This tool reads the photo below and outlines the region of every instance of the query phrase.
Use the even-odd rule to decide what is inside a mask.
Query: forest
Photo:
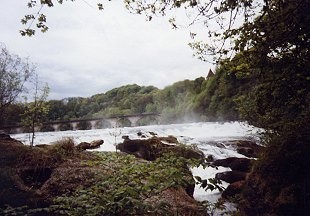
[[[199,121],[233,121],[242,119],[238,110],[240,106],[238,102],[242,97],[246,95],[246,86],[250,84],[250,79],[237,73],[227,66],[221,66],[216,69],[214,74],[211,69],[206,75],[211,74],[209,77],[200,77],[193,80],[185,80],[177,82],[163,89],[159,89],[153,86],[140,86],[136,84],[130,84],[109,90],[105,93],[97,94],[87,98],[77,97],[65,98],[61,100],[51,100],[47,101],[48,112],[44,117],[44,122],[78,119],[96,118],[120,115],[147,113],[160,113],[164,124],[175,123]],[[22,116],[25,108],[23,103],[16,103],[11,105],[7,108],[5,117],[2,125],[20,125]],[[146,119],[139,124],[143,125],[152,123],[152,119]]]

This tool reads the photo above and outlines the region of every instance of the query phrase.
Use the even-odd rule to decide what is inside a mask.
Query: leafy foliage
[[[33,75],[35,67],[26,59],[23,59],[20,57],[9,52],[4,45],[0,43],[0,124],[8,124],[10,120],[5,116],[5,112],[9,110],[8,106],[14,103],[18,97],[25,89],[25,84],[28,79]]]
[[[35,84],[34,82],[35,87],[34,91],[33,102],[29,103],[25,103],[26,105],[24,112],[22,115],[22,123],[26,130],[27,131],[31,133],[31,138],[30,145],[33,146],[35,135],[36,127],[39,127],[43,125],[41,125],[45,120],[45,116],[47,115],[49,107],[46,102],[47,96],[48,96],[49,88],[47,84],[43,87],[41,89],[38,82],[38,78],[36,75]]]
[[[92,166],[104,166],[111,170],[112,173],[118,173],[113,175],[100,176],[101,182],[88,188],[80,188],[73,193],[61,196],[55,199],[55,203],[50,209],[53,213],[61,215],[72,215],[81,214],[96,215],[100,214],[107,215],[125,215],[150,214],[164,214],[169,207],[169,203],[152,202],[150,198],[160,193],[168,188],[172,188],[185,187],[189,184],[193,184],[193,179],[189,178],[187,166],[188,162],[187,159],[168,156],[160,158],[153,162],[139,161],[133,156],[114,153],[97,153],[99,158],[95,161],[88,161],[85,165]]]

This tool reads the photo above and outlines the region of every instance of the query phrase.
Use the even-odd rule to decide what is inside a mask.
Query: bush
[[[51,154],[60,154],[62,156],[69,156],[74,154],[75,152],[75,143],[72,137],[66,137],[62,139],[53,143],[49,151],[51,151]]]

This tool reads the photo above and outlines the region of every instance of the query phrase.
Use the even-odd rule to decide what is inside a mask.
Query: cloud
[[[26,6],[21,4],[19,0],[10,1],[0,1],[1,8],[6,8],[5,13],[0,14],[2,30],[0,40],[6,44],[9,50],[22,56],[29,56],[32,61],[37,63],[39,75],[48,83],[51,89],[50,99],[58,99],[75,96],[90,96],[94,94],[105,92],[121,85],[136,83],[140,85],[152,85],[162,88],[175,82],[186,79],[194,79],[200,76],[206,76],[207,72],[212,65],[203,63],[192,57],[192,50],[187,46],[189,35],[187,30],[173,31],[165,18],[157,18],[150,22],[146,22],[143,16],[128,14],[121,1],[110,1],[103,12],[97,10],[95,1],[87,1],[89,5],[82,1],[78,1],[74,3],[68,2],[54,8],[46,8],[43,12],[47,14],[48,23],[50,30],[45,34],[38,33],[34,38],[23,38],[17,33],[21,26],[19,21],[22,16],[28,13]]]

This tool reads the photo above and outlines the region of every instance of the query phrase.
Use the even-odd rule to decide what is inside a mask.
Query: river
[[[103,139],[104,143],[97,151],[115,151],[115,143],[119,143],[123,141],[122,136],[129,136],[130,139],[142,138],[138,134],[142,134],[146,137],[151,137],[154,132],[158,136],[166,136],[171,135],[176,137],[179,142],[190,145],[193,144],[197,145],[199,149],[203,151],[205,155],[212,155],[214,159],[221,159],[229,157],[246,157],[236,152],[235,149],[214,145],[214,143],[219,143],[223,140],[248,139],[253,139],[258,140],[260,130],[245,123],[241,122],[199,122],[197,123],[171,124],[169,125],[155,125],[135,127],[114,128],[90,130],[67,131],[57,132],[37,132],[35,138],[35,144],[48,144],[66,137],[72,137],[77,144],[81,142],[89,142],[94,140]],[[197,186],[195,187],[194,198],[198,200],[207,200],[214,203],[220,196],[220,191],[207,192]],[[214,177],[216,173],[231,170],[228,168],[221,167],[217,170],[210,167],[204,169],[200,167],[192,169],[193,175],[197,175],[205,179]],[[12,137],[25,143],[29,143],[29,134],[14,134]],[[228,184],[224,182],[223,185],[225,188]]]

